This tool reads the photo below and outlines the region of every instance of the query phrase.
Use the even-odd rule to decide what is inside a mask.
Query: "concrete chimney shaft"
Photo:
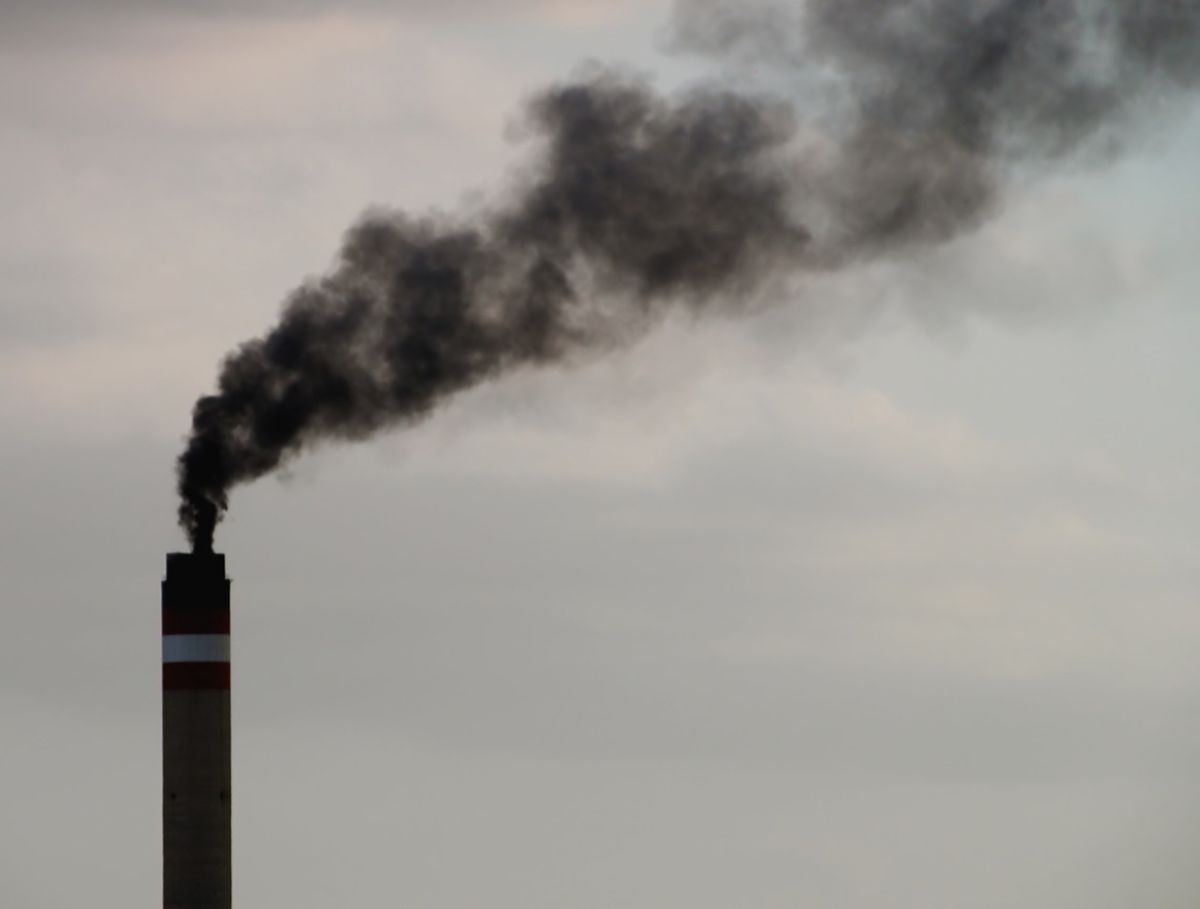
[[[163,881],[164,909],[231,909],[230,610],[230,582],[225,576],[224,555],[209,552],[169,554],[162,588],[163,676]]]

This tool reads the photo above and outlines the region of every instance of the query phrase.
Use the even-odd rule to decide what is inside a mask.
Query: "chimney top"
[[[228,608],[230,583],[225,574],[225,554],[209,552],[168,552],[166,574],[162,586],[164,607],[207,607]]]

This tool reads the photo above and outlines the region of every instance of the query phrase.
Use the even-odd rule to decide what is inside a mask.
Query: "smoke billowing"
[[[698,312],[734,310],[773,278],[794,270],[844,268],[864,260],[948,240],[976,226],[995,210],[1014,171],[1052,164],[1097,141],[1115,145],[1166,100],[1200,81],[1200,0],[852,0],[681,0],[671,27],[676,47],[724,59],[724,74],[753,62],[759,89],[738,91],[734,75],[667,97],[639,79],[596,68],[532,98],[525,114],[538,146],[532,168],[488,209],[457,220],[392,211],[372,211],[348,232],[332,272],[292,293],[275,328],[231,353],[222,364],[216,393],[196,402],[191,438],[179,460],[180,519],[195,548],[209,548],[232,487],[270,472],[310,445],[328,439],[361,439],[387,427],[423,418],[451,395],[521,366],[552,362],[634,338],[669,308],[683,306]]]

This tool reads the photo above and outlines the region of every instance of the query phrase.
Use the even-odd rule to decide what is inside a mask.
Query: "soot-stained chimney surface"
[[[162,583],[163,859],[164,909],[230,909],[231,887],[230,581],[225,577],[225,556],[213,552],[168,554],[166,579]]]
[[[374,209],[348,231],[334,269],[288,297],[277,325],[224,358],[215,392],[196,401],[189,440],[178,464],[181,523],[197,552],[209,551],[232,487],[267,474],[312,445],[327,440],[361,440],[389,426],[421,420],[456,393],[524,366],[563,361],[582,351],[607,349],[636,338],[671,309],[733,313],[780,274],[839,269],[945,242],[973,229],[997,210],[1014,179],[1071,159],[1092,139],[1111,151],[1200,79],[1200,0],[681,0],[669,29],[676,47],[730,64],[703,85],[671,94],[658,93],[643,79],[596,67],[533,96],[523,118],[536,147],[530,165],[486,207],[457,217]],[[742,90],[729,72],[747,59],[769,76],[770,92]]]

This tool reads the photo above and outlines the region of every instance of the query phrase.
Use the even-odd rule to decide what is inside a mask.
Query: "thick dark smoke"
[[[1013,172],[1061,160],[1091,143],[1115,142],[1169,97],[1200,82],[1200,0],[811,0],[791,3],[738,0],[685,0],[678,5],[672,31],[677,46],[760,68],[777,89],[770,95],[709,86],[663,98],[640,80],[596,68],[531,100],[526,117],[541,144],[536,165],[510,194],[487,211],[456,221],[389,211],[371,212],[348,232],[335,269],[290,296],[276,328],[232,352],[223,362],[217,392],[196,402],[189,442],[179,460],[180,520],[196,548],[209,548],[232,487],[266,474],[314,442],[358,438],[427,415],[450,395],[523,365],[546,363],[634,338],[670,307],[728,311],[788,270],[833,268],[950,239],[976,226],[992,212]]]

